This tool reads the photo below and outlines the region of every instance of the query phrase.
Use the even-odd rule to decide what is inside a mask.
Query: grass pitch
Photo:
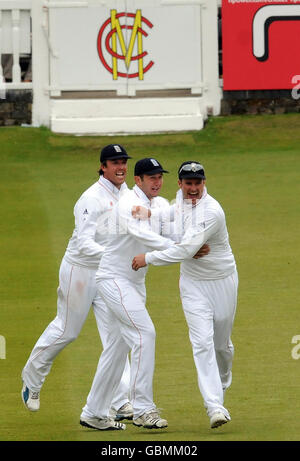
[[[0,359],[1,420],[0,441],[237,441],[242,440],[257,441],[300,440],[300,362],[292,358],[292,338],[300,334],[299,289],[300,159],[300,115],[248,116],[209,119],[204,131],[190,133],[119,137],[77,137],[56,135],[45,129],[21,128],[0,128],[1,219],[0,223],[1,251],[0,281],[1,285],[0,334],[6,339],[6,359]],[[157,268],[150,267],[147,278],[148,308],[157,330],[156,366],[154,386],[154,400],[169,422],[169,428],[161,431],[147,431],[128,424],[125,432],[100,432],[82,428],[79,424],[79,417],[92,381],[101,349],[92,311],[78,339],[67,347],[57,358],[41,392],[41,409],[37,414],[27,412],[21,401],[21,371],[35,342],[56,313],[56,294],[59,264],[73,229],[73,206],[83,191],[97,179],[99,151],[102,146],[112,142],[123,143],[134,160],[129,161],[128,185],[133,186],[133,167],[136,160],[146,156],[156,157],[171,174],[166,175],[162,195],[170,200],[174,198],[177,188],[176,170],[182,161],[193,159],[201,161],[206,169],[208,190],[225,209],[231,244],[237,261],[240,282],[238,307],[232,338],[235,348],[232,386],[227,392],[225,403],[231,413],[232,421],[219,429],[211,430],[198,389],[192,354],[178,293],[179,266]]]

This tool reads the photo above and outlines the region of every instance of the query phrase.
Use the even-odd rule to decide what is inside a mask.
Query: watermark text
[[[291,355],[294,360],[298,360],[300,357],[300,335],[294,335],[292,339],[291,343],[296,345],[291,349]]]
[[[6,341],[4,336],[0,335],[0,359],[6,359]]]

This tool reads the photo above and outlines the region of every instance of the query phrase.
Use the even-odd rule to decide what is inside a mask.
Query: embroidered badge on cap
[[[122,152],[121,148],[117,145],[114,145],[114,148],[116,152]]]
[[[159,164],[155,159],[151,159],[152,164],[155,166],[159,166]]]

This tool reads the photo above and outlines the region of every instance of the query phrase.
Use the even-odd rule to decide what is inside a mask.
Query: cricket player
[[[75,227],[60,266],[57,308],[57,316],[47,327],[35,345],[22,372],[23,386],[21,395],[26,408],[31,411],[39,411],[40,403],[40,391],[55,358],[68,344],[77,338],[87,317],[92,304],[103,348],[107,340],[106,306],[97,290],[95,275],[108,240],[108,230],[107,223],[113,207],[118,201],[121,195],[128,189],[125,182],[127,170],[127,160],[131,158],[120,144],[106,146],[101,150],[99,180],[86,190],[81,196],[74,207]],[[128,359],[126,359],[115,394],[112,398],[112,415],[118,420],[126,418],[132,418],[132,407],[128,399],[129,393],[130,371]],[[119,427],[117,422],[110,420],[109,425]]]
[[[155,158],[145,158],[136,163],[134,172],[136,184],[133,189],[122,196],[112,213],[112,220],[116,226],[116,232],[111,234],[96,274],[96,280],[99,291],[107,307],[108,331],[106,344],[100,358],[98,368],[87,401],[80,418],[80,424],[87,427],[97,427],[100,431],[106,427],[111,400],[121,378],[127,355],[131,350],[131,371],[130,394],[133,407],[133,424],[147,428],[163,428],[168,426],[167,420],[161,418],[153,399],[153,391],[152,387],[155,355],[155,329],[145,304],[146,298],[145,282],[146,268],[138,272],[133,271],[131,265],[132,259],[136,253],[154,249],[162,250],[174,244],[172,240],[160,235],[160,221],[138,220],[131,215],[133,207],[140,206],[152,210],[169,206],[166,200],[158,196],[163,183],[163,174],[167,172]],[[120,429],[126,429],[122,423]]]
[[[182,235],[181,242],[165,250],[148,252],[136,256],[131,263],[135,271],[149,264],[158,265],[167,265],[180,262],[180,292],[184,313],[189,329],[189,335],[192,346],[199,386],[210,421],[210,427],[214,428],[226,423],[231,419],[228,411],[224,406],[224,392],[230,386],[232,378],[232,364],[234,348],[230,338],[236,309],[237,299],[238,278],[235,260],[230,246],[224,213],[219,203],[207,193],[204,168],[200,163],[192,161],[182,163],[178,171],[180,189],[177,195],[174,218],[174,232],[178,235]],[[210,252],[200,259],[193,256],[203,243],[209,244]]]

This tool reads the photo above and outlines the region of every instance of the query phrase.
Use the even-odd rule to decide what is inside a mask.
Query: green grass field
[[[78,137],[55,135],[46,129],[22,128],[0,128],[1,219],[0,223],[1,247],[0,282],[1,286],[0,333],[6,340],[6,359],[0,360],[1,419],[0,441],[215,441],[300,441],[300,362],[292,358],[292,338],[300,333],[300,268],[299,226],[300,222],[300,116],[296,114],[271,116],[247,116],[210,119],[203,131],[190,133],[119,137]],[[137,428],[129,423],[125,432],[102,432],[85,429],[79,425],[79,417],[93,378],[101,347],[92,311],[79,337],[58,356],[41,392],[41,410],[36,414],[27,412],[20,399],[21,371],[36,340],[56,314],[56,294],[59,264],[73,229],[73,205],[83,191],[96,180],[100,147],[111,142],[122,143],[133,158],[129,163],[128,185],[133,186],[133,167],[136,160],[146,156],[155,156],[171,174],[166,175],[162,193],[169,200],[174,199],[177,188],[177,168],[182,161],[192,159],[201,161],[206,168],[208,190],[222,205],[226,213],[231,245],[236,257],[240,279],[238,308],[232,338],[235,348],[232,385],[225,397],[233,421],[218,429],[211,431],[198,388],[192,354],[178,293],[179,266],[150,268],[147,278],[148,308],[157,330],[156,368],[154,386],[155,402],[169,422],[168,429],[155,432]]]

